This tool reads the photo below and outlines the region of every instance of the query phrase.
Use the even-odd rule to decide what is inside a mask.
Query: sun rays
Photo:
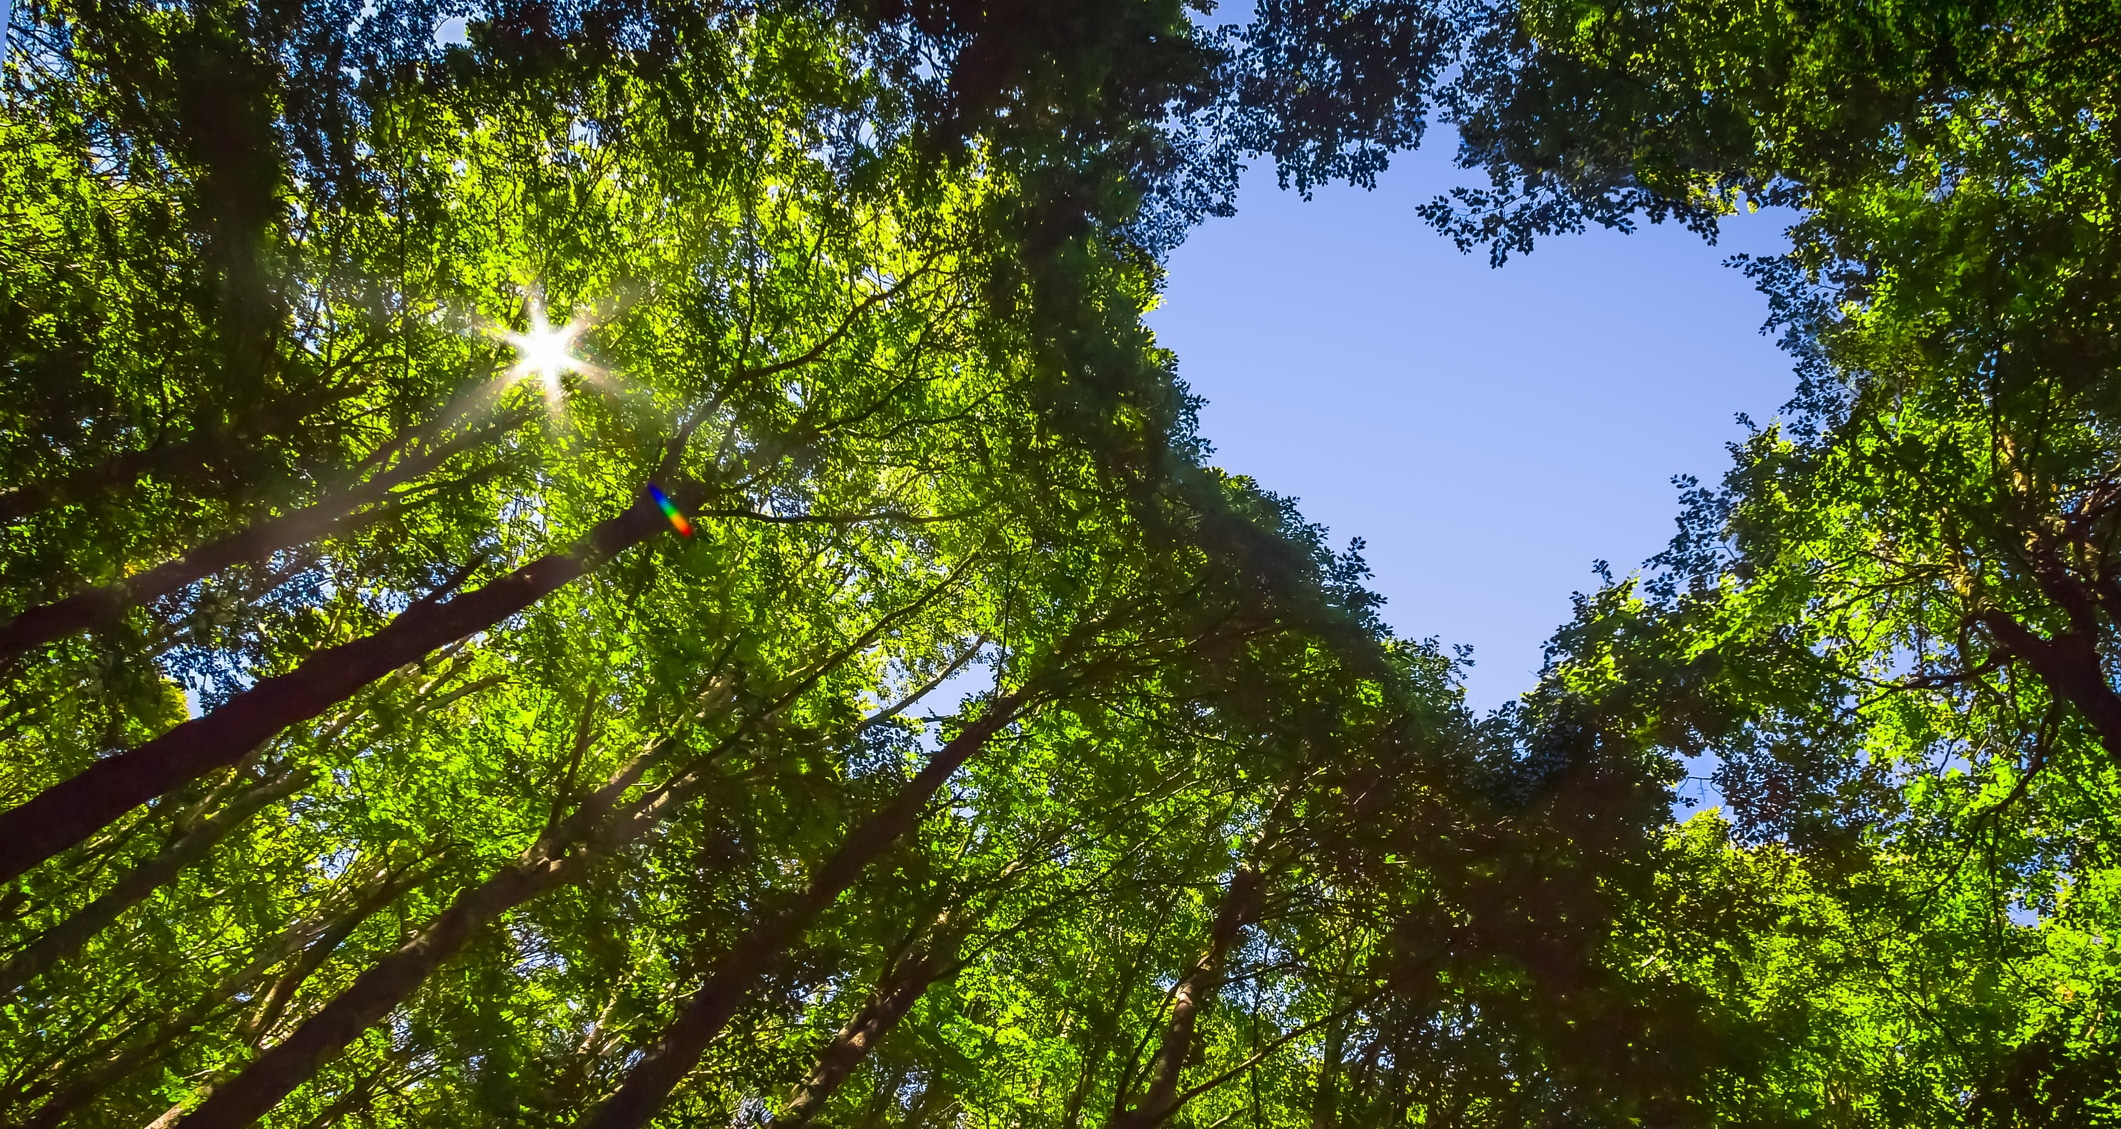
[[[557,407],[566,393],[561,379],[569,372],[592,378],[604,377],[603,370],[576,354],[574,350],[579,339],[595,325],[593,318],[570,320],[557,326],[551,325],[542,296],[533,294],[527,300],[528,330],[522,333],[499,329],[495,334],[516,350],[517,360],[508,373],[514,379],[537,379],[549,405]]]

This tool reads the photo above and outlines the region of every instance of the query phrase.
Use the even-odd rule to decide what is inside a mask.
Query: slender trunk
[[[265,1052],[227,1082],[205,1088],[200,1106],[179,1120],[177,1108],[166,1113],[151,1128],[247,1125],[264,1114],[372,1025],[386,1016],[481,929],[509,910],[542,893],[580,879],[602,857],[640,837],[675,812],[712,779],[695,768],[615,811],[619,801],[650,767],[662,762],[672,744],[664,738],[637,756],[580,804],[573,815],[550,826],[517,862],[464,893],[408,943],[366,970],[348,987],[300,1025],[286,1040]],[[870,643],[904,613],[898,611],[880,618],[861,638],[811,669],[761,716],[771,717],[826,673]]]
[[[1147,1129],[1158,1124],[1177,1109],[1179,1081],[1193,1049],[1198,1019],[1220,987],[1223,966],[1239,934],[1257,911],[1262,884],[1260,872],[1240,866],[1226,888],[1213,923],[1207,950],[1172,990],[1170,1012],[1149,1070],[1149,1081],[1133,1108],[1120,1112],[1110,1121],[1111,1129]]]
[[[1110,1055],[1127,999],[1132,993],[1143,965],[1162,930],[1171,907],[1169,900],[1164,900],[1150,929],[1143,937],[1126,966],[1115,971],[1113,997],[1105,1007],[1093,1005],[1077,1079],[1065,1103],[1061,1123],[1063,1129],[1079,1129],[1083,1108],[1105,1060]]]
[[[599,524],[568,552],[545,555],[478,590],[441,603],[418,603],[374,634],[318,652],[291,673],[262,680],[207,715],[183,723],[143,745],[100,761],[0,815],[0,882],[8,881],[88,837],[132,809],[209,771],[235,762],[247,751],[288,726],[313,718],[392,670],[420,660],[436,648],[501,622],[666,526],[659,509],[644,493],[624,512]]]
[[[133,484],[142,477],[175,469],[199,469],[210,465],[209,443],[197,438],[120,453],[99,464],[78,470],[67,476],[34,480],[0,494],[0,521],[10,521],[62,503]]]
[[[809,1075],[794,1088],[772,1123],[777,1126],[802,1126],[814,1118],[849,1075],[895,1027],[930,986],[953,972],[964,927],[946,913],[914,949],[889,967],[867,1000],[824,1050]]]
[[[386,873],[346,911],[328,917],[311,919],[286,929],[265,944],[245,967],[223,980],[182,1011],[160,1023],[156,1035],[93,1064],[80,1064],[67,1070],[68,1085],[39,1107],[29,1118],[18,1123],[16,1129],[48,1129],[59,1124],[87,1102],[154,1061],[158,1054],[206,1021],[215,1010],[262,979],[275,966],[297,952],[307,961],[311,954],[336,948],[352,931],[425,877],[416,871]]]
[[[45,1053],[28,1062],[6,1064],[10,1069],[4,1090],[0,1090],[0,1103],[13,1104],[28,1100],[52,1090],[59,1084],[50,1077],[68,1065],[69,1053],[93,1043],[95,1054],[115,1045],[139,1026],[138,1020],[124,1027],[118,1035],[97,1040],[96,1036],[133,1003],[141,994],[137,987],[122,992],[102,1011],[56,1034],[52,1041],[59,1044],[61,1049]]]
[[[572,1106],[579,1103],[582,1094],[590,1082],[590,1074],[608,1044],[615,1036],[611,1023],[626,995],[631,975],[630,969],[617,982],[605,1007],[591,1023],[569,1057],[564,1067],[554,1073],[550,1089],[555,1105]]]
[[[399,485],[420,478],[456,454],[485,440],[485,433],[473,432],[407,459],[355,487],[325,496],[313,505],[256,524],[140,574],[27,609],[0,626],[0,662],[86,629],[106,625],[133,607],[167,595],[233,565],[260,562],[278,551],[315,541],[337,531],[342,522],[350,528],[361,523],[348,521],[357,509],[378,501]]]
[[[227,835],[257,812],[299,790],[313,777],[306,773],[283,768],[277,777],[258,782],[212,816],[178,836],[163,849],[122,876],[112,888],[35,939],[0,966],[0,995],[9,992],[77,953],[92,938],[122,914],[204,857]]]
[[[713,964],[704,984],[680,1008],[675,1019],[629,1071],[612,1097],[577,1123],[584,1129],[640,1129],[654,1116],[755,985],[818,916],[858,879],[862,872],[916,826],[929,801],[951,775],[979,750],[1024,707],[1024,694],[1006,696],[937,752],[930,762],[881,809],[858,825],[829,859],[820,866],[801,895],[753,926]]]
[[[1348,1031],[1348,1020],[1353,1008],[1335,1008],[1330,1015],[1321,1049],[1318,1078],[1312,1101],[1312,1129],[1330,1129],[1339,1122],[1340,1114],[1341,1079]],[[1356,959],[1356,950],[1352,945],[1344,949],[1335,981],[1341,984],[1347,984]]]
[[[270,1031],[300,988],[364,922],[431,875],[431,871],[423,874],[416,865],[372,888],[347,911],[333,919],[308,943],[302,946],[293,967],[276,979],[241,1027],[253,1047]]]
[[[1311,1125],[1312,1129],[1330,1129],[1338,1123],[1338,1111],[1340,1092],[1340,1079],[1346,1047],[1347,1025],[1345,1017],[1338,1017],[1328,1027],[1323,1043],[1317,1086],[1314,1093]]]
[[[885,1116],[896,1103],[898,1097],[908,1080],[909,1070],[902,1066],[895,1070],[874,1089],[865,1103],[861,1115],[851,1123],[857,1129],[881,1129],[885,1124]]]
[[[384,1062],[361,1076],[357,1082],[316,1116],[304,1124],[303,1129],[320,1129],[337,1124],[349,1114],[371,1102],[387,1076],[402,1065],[394,1054],[386,1057]],[[161,1129],[156,1125],[152,1124],[145,1129]]]
[[[188,1115],[167,1123],[194,1129],[211,1126],[247,1126],[273,1108],[370,1027],[382,1020],[484,927],[535,896],[581,878],[597,859],[647,831],[677,807],[677,796],[668,789],[612,815],[609,809],[649,765],[651,753],[638,757],[595,794],[575,816],[528,848],[520,859],[459,896],[411,940],[364,971],[354,982],[299,1025],[295,1031],[225,1082],[210,1088],[204,1101]]]
[[[950,1080],[948,1075],[937,1073],[929,1073],[924,1082],[919,1098],[908,1111],[901,1124],[901,1129],[921,1129],[928,1124],[930,1115],[939,1111],[944,1115],[952,1112],[957,1100],[951,1098]]]

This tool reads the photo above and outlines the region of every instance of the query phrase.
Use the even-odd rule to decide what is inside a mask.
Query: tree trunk
[[[2121,765],[2121,697],[2109,682],[2096,641],[2088,631],[2073,631],[2045,639],[2005,612],[1989,611],[1978,617],[2002,647],[2027,662],[2055,695],[2075,705],[2098,734],[2103,748],[2116,763]]]
[[[392,876],[359,899],[349,911],[332,920],[307,944],[302,947],[292,968],[275,980],[240,1028],[253,1047],[269,1033],[297,991],[366,920],[427,879],[415,863],[400,874]]]
[[[676,811],[710,779],[691,770],[614,812],[620,798],[673,747],[663,738],[634,758],[578,806],[574,814],[549,829],[514,864],[462,894],[405,946],[373,965],[290,1035],[225,1083],[206,1088],[204,1101],[188,1116],[177,1121],[174,1108],[149,1128],[247,1125],[267,1112],[369,1027],[383,1019],[482,928],[522,902],[585,876],[595,861],[646,833]],[[808,687],[894,621],[897,613],[881,618],[856,646],[841,650],[830,662],[815,665],[800,682]],[[794,698],[797,687],[766,712],[768,717]]]
[[[301,789],[312,777],[307,773],[283,768],[278,777],[258,782],[203,822],[179,835],[163,849],[122,876],[112,888],[35,939],[0,966],[0,996],[9,993],[75,953],[123,913],[209,853],[220,840],[261,809]]]
[[[1346,1048],[1347,1024],[1345,1017],[1337,1016],[1328,1027],[1322,1048],[1317,1085],[1313,1096],[1311,1129],[1332,1129],[1338,1123],[1341,1075]]]
[[[1169,900],[1163,899],[1151,928],[1142,938],[1124,968],[1115,969],[1113,997],[1105,1006],[1091,1005],[1077,1078],[1064,1104],[1061,1129],[1079,1129],[1084,1107],[1104,1061],[1109,1057],[1126,1002],[1157,938],[1161,933],[1171,907]],[[1095,980],[1093,976],[1085,978],[1086,982]]]
[[[207,452],[211,444],[195,437],[181,441],[118,453],[102,463],[79,469],[69,475],[30,481],[0,494],[0,521],[11,521],[55,505],[132,485],[139,479],[176,468],[201,468],[213,462]]]
[[[1240,932],[1257,911],[1262,884],[1261,873],[1242,866],[1235,871],[1221,901],[1205,953],[1173,988],[1170,1013],[1149,1071],[1149,1083],[1132,1109],[1124,1110],[1112,1118],[1111,1129],[1150,1129],[1174,1113],[1178,1102],[1178,1084],[1193,1047],[1198,1019],[1220,987],[1224,963]]]
[[[585,875],[595,860],[652,828],[678,805],[669,789],[611,816],[608,808],[636,781],[651,761],[645,753],[614,777],[561,826],[532,845],[518,861],[461,894],[410,941],[372,965],[292,1033],[225,1082],[210,1088],[204,1101],[188,1115],[172,1122],[166,1113],[161,1121],[191,1129],[212,1126],[245,1127],[273,1108],[370,1027],[382,1020],[483,928],[514,907]]]
[[[627,1073],[615,1095],[577,1123],[584,1129],[639,1129],[652,1119],[755,985],[816,918],[859,878],[864,869],[916,826],[922,812],[943,783],[1024,707],[1025,695],[1021,692],[1004,697],[948,743],[880,810],[858,825],[814,875],[802,895],[756,924],[715,962],[704,984],[680,1008],[676,1018]]]
[[[802,1126],[815,1117],[850,1074],[898,1024],[929,986],[953,973],[957,949],[962,940],[963,926],[946,913],[908,955],[892,963],[864,1004],[823,1051],[810,1074],[794,1088],[772,1123],[776,1126]]]
[[[132,607],[169,594],[235,564],[261,562],[275,552],[318,540],[336,531],[357,510],[384,498],[396,486],[423,476],[454,455],[484,439],[484,433],[472,433],[410,458],[352,488],[324,497],[311,506],[264,521],[142,573],[111,584],[96,587],[23,611],[0,628],[0,662],[87,628],[106,625]]]
[[[157,1035],[93,1064],[78,1064],[67,1069],[68,1084],[26,1119],[16,1124],[16,1129],[51,1129],[109,1087],[156,1061],[158,1054],[206,1020],[218,1007],[250,987],[288,956],[300,952],[306,961],[321,948],[326,954],[362,923],[423,879],[416,872],[378,875],[383,880],[373,886],[347,910],[334,916],[297,923],[266,943],[245,967],[222,981],[182,1011],[160,1023]]]
[[[100,761],[0,815],[0,882],[8,881],[93,834],[131,809],[216,768],[224,767],[283,729],[316,716],[395,668],[419,661],[436,648],[501,622],[665,527],[665,519],[645,492],[624,512],[597,525],[568,552],[545,555],[477,590],[443,603],[418,603],[373,635],[320,651],[292,672],[258,682],[211,713],[183,723],[143,745]]]

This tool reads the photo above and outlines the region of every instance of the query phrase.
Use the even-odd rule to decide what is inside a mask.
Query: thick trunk
[[[2030,665],[2055,695],[2075,705],[2093,727],[2110,756],[2121,764],[2121,694],[2117,694],[2108,680],[2096,642],[2090,635],[2076,631],[2045,639],[2004,612],[1987,612],[1979,618],[2001,646]]]
[[[0,627],[0,662],[82,630],[107,624],[130,608],[180,590],[197,581],[236,564],[261,562],[277,551],[306,544],[332,534],[358,510],[382,499],[397,486],[425,475],[453,455],[483,440],[484,434],[471,434],[401,461],[360,485],[325,497],[311,506],[261,522],[126,580],[89,589],[24,611]]]
[[[801,895],[754,926],[714,963],[702,987],[682,1004],[676,1017],[625,1076],[616,1094],[577,1123],[584,1129],[638,1129],[648,1123],[758,982],[818,916],[852,885],[866,868],[915,827],[922,812],[943,783],[1021,710],[1025,698],[1021,694],[1005,697],[943,747],[886,805],[855,828],[832,856],[820,866]]]
[[[864,1004],[828,1045],[807,1077],[795,1087],[772,1123],[777,1126],[802,1126],[815,1117],[850,1074],[900,1022],[929,986],[951,974],[963,930],[947,916],[936,923],[924,940],[890,968]]]
[[[78,952],[92,937],[189,866],[206,857],[219,841],[258,811],[300,789],[312,778],[306,773],[284,768],[277,777],[255,784],[209,818],[179,835],[159,852],[122,876],[109,890],[49,930],[0,965],[0,994],[8,993]]]
[[[1198,1019],[1220,987],[1223,966],[1241,931],[1256,913],[1263,880],[1258,871],[1240,867],[1225,890],[1204,954],[1173,988],[1170,1014],[1160,1038],[1158,1050],[1151,1064],[1148,1083],[1133,1108],[1118,1113],[1110,1124],[1113,1129],[1149,1129],[1169,1117],[1179,1104],[1178,1085],[1193,1048]]]
[[[668,792],[609,816],[610,805],[637,780],[649,759],[640,757],[598,791],[575,817],[528,849],[520,860],[465,892],[401,948],[376,962],[280,1043],[267,1050],[235,1076],[211,1088],[203,1102],[188,1115],[170,1123],[188,1129],[246,1126],[265,1114],[370,1027],[382,1020],[480,931],[503,914],[538,895],[582,877],[596,859],[645,832],[676,808],[675,798]]]
[[[185,722],[141,746],[107,758],[0,815],[0,882],[8,881],[93,834],[128,811],[211,770],[235,763],[244,753],[290,725],[313,718],[395,668],[419,661],[436,648],[495,625],[667,526],[659,510],[644,494],[628,510],[598,525],[568,552],[545,555],[476,591],[442,603],[418,603],[373,635],[318,652],[291,673],[260,681],[208,715]]]

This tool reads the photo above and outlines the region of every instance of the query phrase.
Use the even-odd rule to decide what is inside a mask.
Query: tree
[[[2112,762],[2099,729],[2103,516],[2100,386],[2058,369],[2100,351],[2101,51],[2068,12],[1999,12],[2025,35],[1992,47],[1977,13],[1267,4],[1244,29],[1211,31],[1165,0],[1046,4],[342,4],[34,5],[15,12],[7,65],[6,362],[25,390],[1,423],[7,833],[0,1113],[26,1125],[643,1124],[1482,1125],[1990,1121],[2102,1109],[2103,821]],[[1504,255],[1542,233],[1649,212],[1698,224],[1755,196],[1809,207],[1797,257],[1760,268],[1813,366],[1797,424],[1761,433],[1653,575],[1586,596],[1538,693],[1483,723],[1465,714],[1452,661],[1383,627],[1360,560],[1251,481],[1210,467],[1176,363],[1143,327],[1162,251],[1227,198],[1240,163],[1267,155],[1295,187],[1370,178],[1445,113],[1495,180],[1432,218]],[[1668,822],[1675,754],[1721,753],[1735,821]],[[2019,229],[2039,235],[2001,276],[1933,253]],[[2016,110],[2007,76],[2032,66],[2053,98]],[[2062,323],[2085,348],[2041,353]]]
[[[1300,1073],[1303,1050],[1374,996],[1377,913],[1213,913],[1225,861],[1262,850],[1276,880],[1326,865],[1313,839],[1346,805],[1314,779],[1345,742],[1373,742],[1406,768],[1464,739],[1448,662],[1383,632],[1359,569],[1277,499],[1201,465],[1188,397],[1139,321],[1155,289],[1153,200],[1184,180],[1181,120],[1219,98],[1229,55],[1171,4],[1112,3],[1097,10],[553,5],[31,6],[16,10],[8,60],[8,364],[27,378],[0,441],[9,468],[6,695],[10,945],[0,1106],[21,1123],[275,1124],[681,1118],[785,1094],[815,1117],[896,1100],[891,1071],[919,1070],[924,1116],[956,1099],[1100,1118],[1145,1093],[1164,1117],[1227,1100],[1254,1069]],[[1014,1088],[953,1046],[978,1031],[1050,1059],[1052,1087]],[[1092,1024],[1033,1030],[988,1010],[983,993],[1019,993],[1028,1014],[1097,1008]],[[1173,969],[1190,984],[1190,1025],[1156,1017],[1157,979]],[[1188,890],[1189,911],[1148,923],[1130,896]],[[1350,865],[1332,887],[1354,904],[1393,904]],[[1275,988],[1269,1006],[1230,1004],[1243,976]],[[1163,1029],[1152,1073],[1124,1042]],[[1081,967],[1052,958],[1056,938],[1088,940]],[[438,44],[436,24],[467,18],[468,43]]]
[[[1786,1116],[1945,1124],[2097,1115],[2113,1101],[2111,1083],[2087,1083],[2113,1055],[2093,1015],[2112,991],[2082,938],[2106,933],[2114,752],[2109,585],[2113,289],[2110,265],[2114,158],[2108,133],[2111,13],[2095,5],[1919,5],[1868,11],[1706,4],[1486,8],[1449,104],[1465,139],[1464,162],[1490,171],[1492,188],[1437,203],[1429,215],[1468,245],[1489,242],[1498,261],[1539,235],[1645,215],[1713,230],[1717,215],[1758,202],[1800,208],[1791,256],[1753,264],[1804,378],[1784,420],[1740,444],[1722,488],[1690,492],[1679,537],[1643,578],[1625,578],[1585,601],[1556,643],[1547,694],[1640,749],[1715,757],[1739,845],[1690,847],[1773,888],[1759,904],[1793,907],[1771,937],[1830,938],[1847,957],[1793,962],[1761,949],[1717,993],[1763,1021]],[[1838,1034],[1832,1052],[1811,1045],[1799,1022],[1758,1013],[1763,996]]]

